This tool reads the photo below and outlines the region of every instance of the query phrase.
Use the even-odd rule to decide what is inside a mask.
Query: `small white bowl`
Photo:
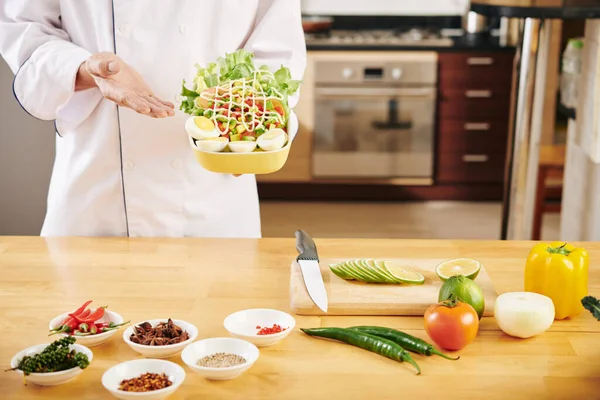
[[[123,339],[133,350],[148,358],[170,358],[180,353],[185,347],[196,339],[198,335],[198,330],[196,326],[188,322],[180,320],[172,319],[174,323],[180,327],[189,334],[189,338],[185,341],[179,343],[168,345],[157,346],[143,345],[135,343],[130,340],[130,336],[134,333],[134,328],[144,322],[149,322],[154,328],[161,322],[167,322],[169,318],[164,318],[162,319],[156,319],[141,321],[135,324],[130,325],[123,333]]]
[[[84,371],[79,367],[75,367],[70,369],[58,372],[42,373],[32,373],[26,377],[26,381],[42,386],[53,386],[62,384],[76,377]],[[27,355],[32,356],[44,350],[50,343],[45,344],[41,344],[30,347],[21,351],[14,356],[11,361],[11,368],[16,368],[23,357]],[[87,355],[89,362],[91,363],[93,356],[91,350],[84,346],[79,344],[72,344],[70,348]],[[22,370],[11,371],[23,375]]]
[[[263,347],[272,345],[286,338],[295,327],[295,319],[290,315],[281,311],[269,309],[250,309],[237,312],[230,315],[224,320],[224,326],[233,337],[243,339],[259,347]],[[265,335],[257,335],[258,330],[256,326],[267,327],[271,327],[275,324],[279,324],[282,328],[288,328],[280,333]]]
[[[176,391],[185,379],[186,374],[183,368],[177,364],[166,360],[148,359],[137,359],[118,364],[106,370],[102,377],[102,384],[112,395],[120,399],[135,399],[142,398],[146,400],[154,400],[165,399]],[[123,380],[137,377],[146,373],[165,373],[172,383],[171,386],[153,391],[143,392],[130,392],[119,390],[119,385]]]
[[[240,339],[230,338],[209,338],[189,344],[182,352],[181,357],[184,362],[189,368],[210,380],[229,380],[237,377],[247,370],[255,363],[259,356],[259,351],[257,347],[251,343]],[[196,363],[203,357],[220,352],[236,354],[245,358],[246,362],[242,364],[230,367],[217,368],[200,366]]]
[[[93,335],[83,336],[75,336],[76,342],[88,347],[98,346],[104,343],[114,335],[119,329],[114,329],[106,332]],[[122,316],[114,312],[105,309],[105,314],[98,322],[112,322],[116,324],[122,324],[123,320]],[[54,318],[49,324],[49,330],[57,328],[67,318],[69,313],[65,313]],[[53,335],[58,337],[69,336],[64,333]]]

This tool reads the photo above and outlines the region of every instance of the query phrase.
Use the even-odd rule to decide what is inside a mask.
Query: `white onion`
[[[527,338],[544,333],[553,323],[555,316],[555,309],[552,300],[548,297],[537,293],[529,292],[511,292],[500,295],[496,300],[494,314],[496,320],[501,330],[508,335],[520,338]]]

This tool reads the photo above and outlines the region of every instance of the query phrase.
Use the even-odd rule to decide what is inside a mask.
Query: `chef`
[[[190,148],[184,126],[187,115],[177,108],[183,78],[190,82],[195,74],[195,64],[204,65],[240,48],[253,52],[255,65],[268,65],[273,71],[284,65],[290,69],[293,79],[301,79],[305,69],[306,52],[301,20],[300,0],[20,0],[3,0],[0,4],[0,52],[15,74],[13,88],[16,99],[31,116],[44,120],[54,120],[56,131],[56,154],[48,196],[46,217],[41,232],[41,236],[261,237],[261,227],[256,181],[253,175],[233,176],[208,172],[197,163]],[[290,98],[290,106],[294,106],[298,98]]]

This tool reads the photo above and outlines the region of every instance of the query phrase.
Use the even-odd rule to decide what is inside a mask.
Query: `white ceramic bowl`
[[[105,371],[102,377],[102,384],[112,395],[120,399],[135,399],[154,400],[165,399],[176,391],[185,379],[186,374],[183,368],[177,364],[166,360],[150,359],[137,359],[118,364]],[[119,385],[123,380],[137,377],[146,373],[165,373],[172,383],[171,386],[153,391],[143,392],[130,392],[119,390]]]
[[[43,386],[53,386],[62,384],[74,378],[85,371],[78,367],[75,367],[70,369],[58,372],[42,373],[33,373],[27,376],[26,377],[26,381]],[[22,358],[27,355],[32,356],[44,350],[50,343],[46,343],[30,347],[21,351],[14,356],[11,361],[11,368],[16,368]],[[69,348],[86,354],[91,364],[93,356],[91,350],[86,347],[79,344],[73,344]],[[11,372],[23,375],[23,371],[17,370]]]
[[[192,324],[183,320],[172,319],[174,323],[180,327],[190,335],[188,340],[178,343],[169,345],[157,346],[143,345],[135,343],[130,340],[130,336],[134,333],[134,327],[139,325],[145,322],[149,322],[154,328],[161,322],[167,322],[169,318],[164,318],[162,319],[156,319],[141,321],[135,324],[130,325],[123,333],[123,339],[133,350],[148,358],[170,358],[180,353],[185,347],[196,339],[198,335],[198,329]]]
[[[255,363],[259,356],[259,351],[257,347],[251,343],[240,339],[230,338],[209,338],[189,344],[182,352],[181,357],[184,362],[189,368],[210,380],[226,380],[236,378],[251,367]],[[235,354],[244,357],[246,362],[237,366],[219,368],[203,367],[197,364],[201,358],[218,352],[222,352]]]
[[[270,346],[286,338],[295,327],[295,319],[290,315],[281,311],[269,309],[250,309],[237,312],[230,315],[224,320],[224,326],[229,332],[234,337],[242,339],[254,344],[259,347]],[[280,333],[265,335],[257,335],[258,330],[256,326],[267,327],[271,327],[275,324],[279,324],[282,328],[288,328]]]
[[[98,346],[104,343],[114,335],[119,329],[115,329],[110,331],[98,334],[86,336],[75,336],[77,343],[81,344],[88,347]],[[105,309],[105,314],[98,322],[114,322],[115,324],[119,324],[123,323],[123,319],[121,315]],[[49,330],[57,328],[67,318],[69,313],[65,313],[54,318],[49,324]],[[56,334],[57,337],[67,336],[67,334]]]

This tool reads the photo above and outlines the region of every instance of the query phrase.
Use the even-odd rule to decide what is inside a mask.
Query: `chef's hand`
[[[112,53],[96,53],[80,66],[75,86],[77,91],[97,86],[105,97],[121,106],[130,108],[139,113],[157,118],[162,118],[174,115],[174,105],[155,96],[140,74],[116,55]]]

